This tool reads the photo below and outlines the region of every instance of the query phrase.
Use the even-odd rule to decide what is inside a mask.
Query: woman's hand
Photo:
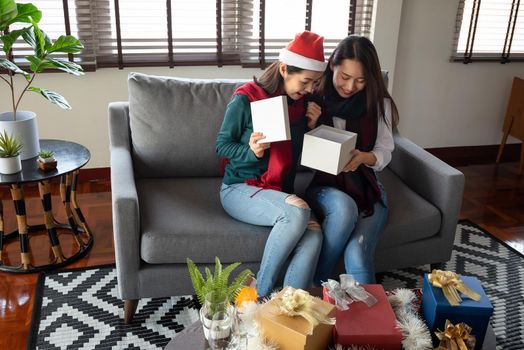
[[[352,157],[349,163],[343,168],[342,172],[352,172],[356,170],[362,163],[369,166],[373,166],[377,160],[375,155],[371,152],[362,152],[355,148],[351,153]]]
[[[311,129],[315,128],[316,125],[319,118],[321,114],[321,107],[317,104],[314,102],[308,102],[307,107],[306,116],[308,121],[307,122],[307,126]]]
[[[270,143],[257,143],[257,140],[258,141],[265,138],[265,136],[260,132],[253,132],[250,137],[249,144],[250,149],[251,149],[257,158],[262,158],[264,155],[264,151],[270,147]]]

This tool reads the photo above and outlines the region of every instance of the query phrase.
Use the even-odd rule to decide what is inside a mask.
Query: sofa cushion
[[[439,210],[403,183],[397,175],[392,172],[389,168],[386,168],[379,173],[379,178],[387,193],[388,203],[390,209],[388,222],[377,249],[398,246],[405,243],[419,240],[433,236],[439,232],[441,224],[441,214]]]
[[[222,179],[218,177],[196,178],[146,179],[138,179],[136,184],[139,198],[141,230],[141,259],[149,263],[185,263],[187,256],[197,263],[213,263],[215,256],[219,255],[222,261],[260,262],[270,227],[250,225],[231,218],[222,208],[218,194]],[[390,208],[390,220],[378,247],[390,247],[432,236],[440,229],[440,214],[438,210],[410,189],[393,173],[387,168],[379,176],[387,191]],[[297,193],[302,193],[312,175],[308,173],[297,173],[296,189]]]
[[[197,263],[213,263],[215,256],[220,256],[221,261],[259,262],[261,260],[266,240],[270,231],[269,227],[257,226],[244,223],[231,218],[222,208],[219,197],[221,178],[173,178],[169,179],[137,179],[137,187],[140,209],[141,231],[141,258],[148,263],[186,263],[186,257],[190,258]]]
[[[242,81],[184,79],[146,75],[139,73],[130,73],[128,78],[130,126],[135,173],[136,177],[152,177],[219,176],[219,164],[215,149],[216,136],[222,122],[225,109],[233,93]]]

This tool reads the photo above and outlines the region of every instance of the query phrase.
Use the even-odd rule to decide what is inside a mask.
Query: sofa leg
[[[138,299],[131,299],[127,300],[124,300],[124,323],[129,325],[132,321],[138,305]]]
[[[430,264],[430,272],[435,269],[437,269],[442,270],[444,267],[444,263],[434,263]]]

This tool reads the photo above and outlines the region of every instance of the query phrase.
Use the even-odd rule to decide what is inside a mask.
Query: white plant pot
[[[6,112],[0,113],[0,132],[3,134],[5,130],[8,135],[16,136],[22,143],[22,147],[20,155],[21,160],[29,159],[37,156],[40,151],[40,149],[37,120],[35,113],[30,111],[17,111],[16,121],[13,120],[13,112]]]
[[[56,161],[55,157],[54,156],[46,158],[43,158],[39,156],[38,159],[40,161],[44,163],[50,163]]]
[[[22,169],[22,167],[20,155],[13,157],[1,158],[0,156],[0,173],[3,174],[12,174],[20,172]]]

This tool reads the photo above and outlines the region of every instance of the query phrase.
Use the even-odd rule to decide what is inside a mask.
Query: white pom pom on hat
[[[284,63],[299,68],[316,71],[324,71],[327,65],[324,56],[323,37],[309,31],[304,31],[304,32],[297,34],[294,39],[284,48],[280,51],[279,60]]]

